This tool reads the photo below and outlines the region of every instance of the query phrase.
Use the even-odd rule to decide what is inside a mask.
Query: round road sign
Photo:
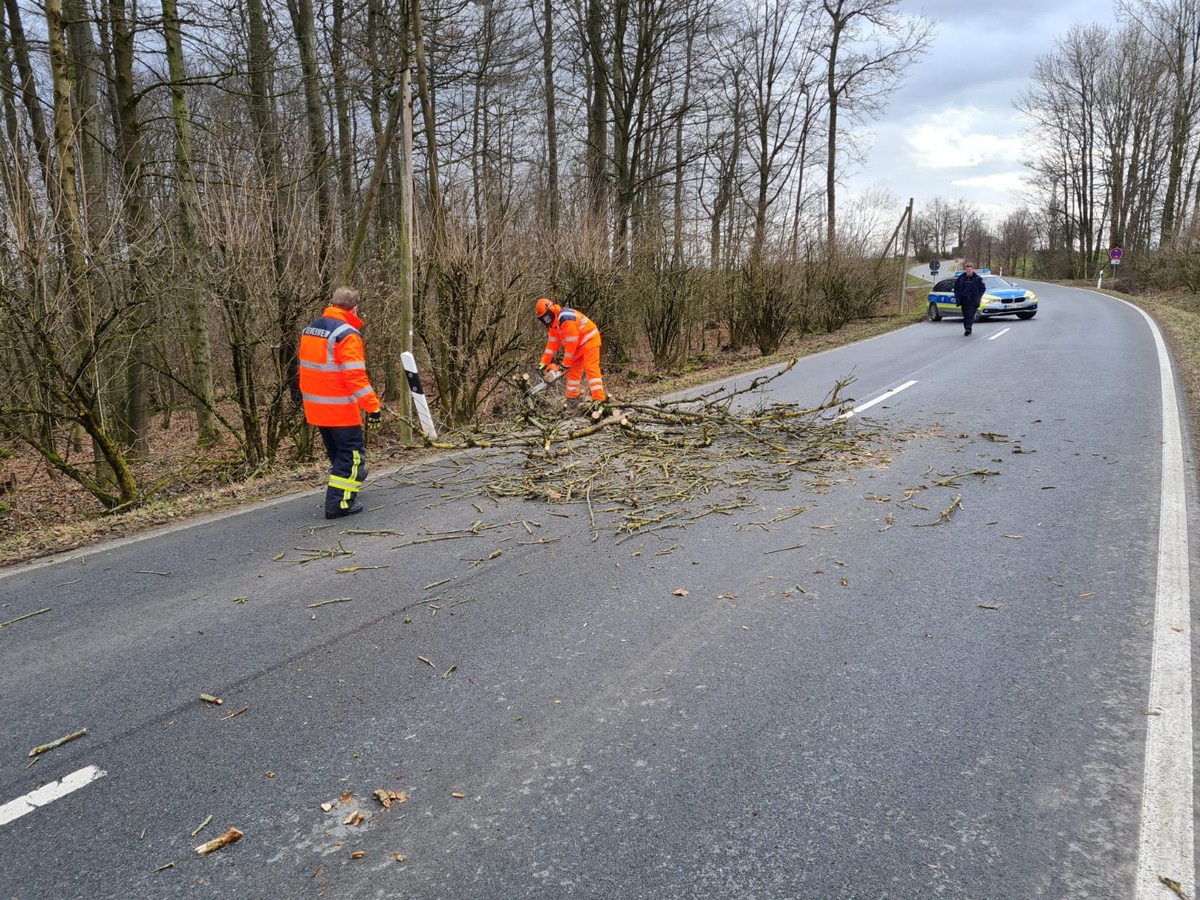
[[[1123,250],[1119,247],[1115,247],[1110,250],[1110,259],[1116,261],[1121,259],[1123,255]]]

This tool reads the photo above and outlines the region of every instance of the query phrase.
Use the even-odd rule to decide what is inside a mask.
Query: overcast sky
[[[1027,171],[1021,163],[1023,148],[1036,139],[1012,104],[1026,87],[1036,57],[1050,53],[1074,24],[1115,25],[1114,3],[1106,0],[901,0],[901,7],[911,15],[923,15],[935,25],[930,51],[911,67],[903,86],[892,95],[886,114],[871,126],[866,164],[847,183],[851,194],[880,187],[896,197],[901,207],[912,197],[915,211],[934,198],[972,200],[993,225],[1021,203],[1020,190]]]

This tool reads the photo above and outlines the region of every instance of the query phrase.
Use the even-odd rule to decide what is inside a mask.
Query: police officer
[[[986,291],[986,286],[981,276],[977,275],[972,264],[968,262],[964,264],[964,271],[956,277],[954,289],[955,298],[962,310],[965,335],[971,335],[972,329],[979,306]]]
[[[382,407],[367,376],[364,347],[360,330],[363,324],[357,313],[360,296],[356,289],[340,286],[334,292],[330,303],[318,318],[303,331],[299,349],[299,383],[307,422],[319,428],[331,466],[325,501],[325,519],[333,519],[362,512],[364,506],[355,499],[367,475],[361,410],[366,412],[368,425],[375,428],[380,424]]]

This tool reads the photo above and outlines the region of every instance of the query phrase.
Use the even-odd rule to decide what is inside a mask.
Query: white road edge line
[[[912,386],[919,382],[916,380],[910,380],[872,400],[840,415],[838,419],[847,419],[858,413],[862,412]]]
[[[1011,325],[1010,327],[1006,327],[997,333],[992,335],[987,338],[988,341],[994,340],[1002,336],[1007,333],[1011,330]]]
[[[46,805],[88,785],[107,774],[105,771],[93,765],[77,771],[0,806],[0,826],[7,824],[38,808]]]
[[[1182,896],[1195,897],[1194,843],[1192,698],[1188,524],[1182,437],[1176,392],[1167,349],[1157,325],[1148,314],[1134,306],[1149,324],[1158,353],[1162,404],[1162,462],[1159,539],[1150,686],[1146,720],[1147,728],[1136,886],[1136,900],[1159,898],[1166,892],[1159,876],[1179,882]]]

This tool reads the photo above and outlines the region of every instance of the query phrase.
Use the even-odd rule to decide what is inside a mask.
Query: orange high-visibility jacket
[[[362,425],[360,408],[368,413],[380,410],[381,404],[367,376],[363,341],[359,329],[363,323],[352,311],[331,305],[325,308],[321,316],[304,330],[299,345],[299,383],[307,421],[314,426],[332,427]]]
[[[588,317],[579,311],[563,307],[548,330],[548,339],[541,360],[544,365],[550,365],[561,345],[563,351],[562,365],[565,370],[571,367],[579,350],[594,338],[599,340],[600,334],[598,328]]]

